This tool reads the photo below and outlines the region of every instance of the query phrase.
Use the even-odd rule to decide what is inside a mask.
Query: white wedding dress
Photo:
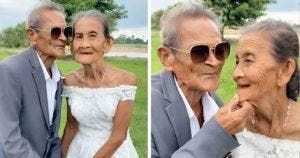
[[[235,158],[300,158],[300,141],[294,141],[290,140],[282,139],[271,138],[263,135],[251,132],[245,129],[245,130],[237,134],[236,135],[237,138],[241,146],[240,146],[232,151],[232,157]]]
[[[79,124],[79,129],[71,143],[68,150],[67,154],[67,158],[92,158],[99,149],[103,146],[110,136],[113,124],[113,118],[115,114],[117,106],[119,101],[130,100],[134,100],[136,90],[136,86],[125,85],[121,85],[113,88],[82,88],[70,86],[64,86],[63,96],[69,97],[68,99],[72,115],[75,117]],[[117,150],[112,157],[115,158],[137,158],[138,156],[136,151],[133,145],[128,131],[127,134],[127,138]]]

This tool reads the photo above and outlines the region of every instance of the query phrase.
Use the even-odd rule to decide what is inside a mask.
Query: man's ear
[[[36,45],[38,36],[37,32],[33,29],[32,28],[28,28],[26,31],[27,38],[29,41],[31,45]]]
[[[287,84],[291,78],[296,68],[296,64],[294,60],[290,58],[289,59],[285,61],[285,62],[281,64],[277,74],[277,84],[280,88],[281,87]]]
[[[175,56],[172,52],[171,49],[164,46],[163,46],[159,48],[158,51],[158,56],[161,62],[165,68],[166,69],[170,71],[174,70],[173,69],[173,65],[175,60]]]
[[[111,48],[114,42],[114,41],[113,37],[109,37],[108,39],[105,39],[103,52],[104,54],[108,52]]]

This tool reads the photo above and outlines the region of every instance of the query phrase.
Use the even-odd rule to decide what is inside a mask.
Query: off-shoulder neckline
[[[250,131],[246,129],[245,128],[242,132],[244,133],[244,136],[249,137],[255,137],[261,139],[265,139],[278,142],[281,142],[294,143],[300,144],[300,141],[296,140],[292,140],[288,139],[284,138],[286,139],[272,138],[267,136],[259,133],[255,133]]]
[[[135,86],[127,84],[122,84],[120,85],[119,85],[115,87],[94,87],[96,88],[86,87],[72,86],[63,86],[64,88],[77,89],[93,90],[106,89],[114,89],[122,87],[128,87],[137,88],[137,86]]]

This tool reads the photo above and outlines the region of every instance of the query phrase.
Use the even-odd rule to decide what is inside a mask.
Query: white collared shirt
[[[48,105],[49,118],[50,124],[51,125],[56,102],[55,97],[55,96],[57,89],[57,82],[59,82],[61,75],[55,63],[52,64],[51,69],[52,75],[52,79],[50,76],[43,62],[39,56],[37,52],[36,52],[45,78],[46,84],[47,97]]]
[[[219,108],[218,106],[213,99],[209,96],[208,92],[206,92],[202,95],[201,99],[203,110],[204,123],[203,125],[207,123],[208,120],[213,117],[218,110]],[[181,97],[182,98],[188,114],[190,122],[191,134],[192,138],[200,129],[200,128],[198,120],[188,102],[182,91],[177,82],[175,76],[174,77],[175,83],[179,93]]]

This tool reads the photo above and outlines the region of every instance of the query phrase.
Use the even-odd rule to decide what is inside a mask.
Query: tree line
[[[26,25],[25,22],[23,22],[18,24],[14,27],[10,27],[3,29],[0,33],[0,46],[5,47],[12,48],[27,47],[29,44],[26,38],[26,32],[25,34],[26,29]]]
[[[119,44],[147,44],[147,41],[144,41],[143,39],[133,36],[135,35],[129,36],[127,36],[122,34],[114,40],[114,43]]]
[[[275,1],[277,0],[246,0],[248,1],[242,0],[202,0],[201,2],[199,1],[204,7],[208,8],[212,8],[213,11],[219,16],[221,21],[223,25],[221,29],[222,34],[223,32],[224,27],[232,28],[236,28],[242,26],[246,23],[257,18],[257,17],[261,16],[265,14],[264,12],[266,9],[268,4],[277,2]],[[163,12],[167,11],[180,4],[180,2],[176,4],[171,6],[170,6],[165,10],[159,10],[153,13],[151,17],[151,28],[154,30],[159,30],[159,23],[161,16],[165,13]]]

